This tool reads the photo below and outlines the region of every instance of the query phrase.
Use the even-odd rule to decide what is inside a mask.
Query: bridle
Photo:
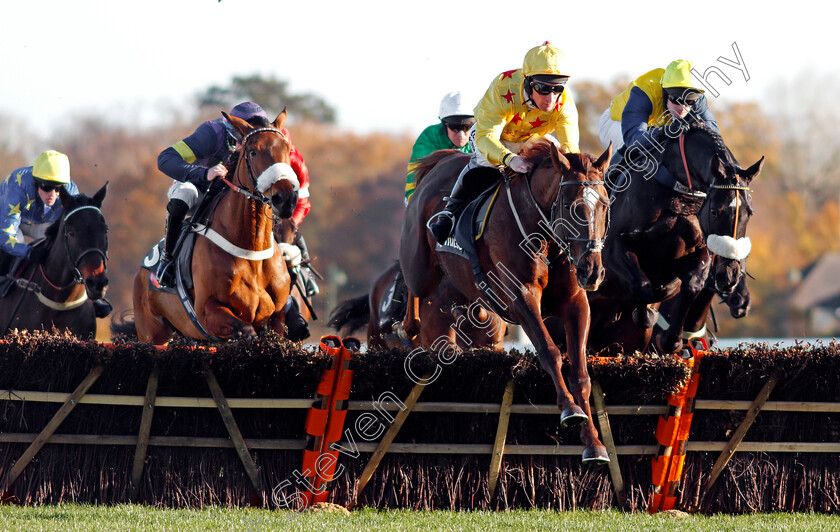
[[[233,184],[226,178],[221,178],[223,182],[229,186],[233,190],[245,196],[254,201],[262,203],[267,206],[271,206],[271,200],[257,189],[257,178],[245,149],[246,144],[251,137],[257,134],[267,132],[279,134],[284,140],[288,142],[287,138],[280,129],[269,127],[262,127],[249,132],[242,138],[242,155],[244,158],[254,192]]]
[[[555,222],[561,220],[561,226],[564,218],[561,212],[565,209],[560,208],[563,186],[595,187],[605,185],[605,180],[589,181],[563,181],[562,176],[549,214],[550,218],[546,216],[536,199],[531,188],[531,178],[536,169],[526,176],[527,188],[531,201],[546,228],[556,235],[553,230]],[[563,252],[569,256],[571,266],[577,268],[583,257],[588,253],[600,253],[604,245],[604,237],[598,238],[587,238],[566,236],[564,240],[587,243],[582,251],[576,258],[571,252],[571,245],[559,237],[554,239],[558,244]],[[513,201],[509,183],[516,174],[512,175],[505,173],[505,183],[508,197],[513,214],[523,238],[528,239],[528,235],[524,229]],[[606,201],[607,209],[607,216],[605,232],[609,225],[609,201]],[[603,196],[593,191],[593,193],[598,194],[603,200]],[[591,233],[592,220],[589,224]]]
[[[108,249],[107,230],[105,234],[105,250],[95,247],[86,249],[74,257],[71,249],[67,226],[68,219],[75,214],[85,210],[93,210],[102,215],[101,211],[97,206],[89,205],[75,208],[66,214],[63,219],[63,238],[66,252],[71,264],[73,265],[73,280],[65,286],[58,286],[49,280],[42,266],[40,266],[40,271],[43,278],[49,285],[58,290],[66,289],[74,284],[84,284],[84,279],[79,268],[79,264],[83,258],[90,254],[97,254],[102,258],[103,264],[107,264],[107,247]]]

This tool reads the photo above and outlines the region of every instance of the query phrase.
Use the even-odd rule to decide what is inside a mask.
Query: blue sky
[[[772,87],[782,79],[791,79],[806,71],[825,76],[840,73],[836,22],[809,2],[789,3],[766,2],[749,7],[733,2],[597,2],[426,1],[422,2],[237,0],[51,1],[4,2],[0,12],[3,28],[0,32],[0,115],[19,117],[35,132],[48,134],[76,115],[93,111],[126,123],[152,124],[179,112],[190,115],[189,98],[212,84],[225,84],[235,75],[260,74],[288,80],[293,91],[318,93],[339,111],[339,126],[359,132],[380,131],[415,134],[436,120],[438,104],[444,93],[459,89],[476,102],[497,72],[519,67],[526,51],[547,39],[568,53],[574,79],[605,81],[621,76],[634,77],[677,58],[690,59],[701,72],[715,65],[732,80],[729,86],[713,75],[722,101],[772,99]],[[737,62],[736,45],[747,74],[723,63],[720,58]]]

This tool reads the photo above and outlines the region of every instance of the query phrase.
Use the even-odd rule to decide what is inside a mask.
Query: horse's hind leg
[[[395,331],[403,340],[410,341],[416,337],[420,331],[420,321],[419,298],[413,295],[409,289],[407,292],[407,302],[406,313],[403,321],[395,325]]]
[[[135,325],[138,337],[141,342],[149,342],[155,345],[164,345],[172,339],[174,332],[167,322],[161,317],[154,314],[151,309],[150,293],[148,289],[146,276],[142,268],[135,277],[133,291],[133,301],[135,317]]]

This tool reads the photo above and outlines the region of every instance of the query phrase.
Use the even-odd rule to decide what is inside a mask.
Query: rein
[[[101,211],[97,206],[90,205],[75,208],[66,214],[63,219],[63,236],[68,259],[73,266],[73,278],[70,282],[63,286],[59,286],[52,282],[47,276],[42,264],[39,267],[41,275],[46,282],[53,288],[60,291],[71,287],[75,284],[84,284],[84,279],[78,267],[79,262],[87,255],[93,253],[99,254],[105,264],[107,260],[107,254],[101,248],[89,248],[81,252],[78,256],[74,258],[72,253],[66,226],[67,221],[70,217],[79,212],[85,210],[94,210],[101,215]],[[37,293],[40,299],[47,307],[56,308],[43,301],[46,297],[40,296],[40,289]],[[106,237],[106,248],[107,246],[107,235]]]
[[[281,130],[271,127],[265,127],[252,130],[244,136],[242,142],[243,154],[251,183],[256,193],[244,188],[235,185],[225,177],[220,179],[236,192],[241,194],[254,201],[270,206],[270,200],[257,189],[257,180],[249,159],[244,152],[244,147],[251,136],[265,132],[270,132],[278,134],[285,140],[287,139]]]
[[[579,186],[586,187],[604,185],[605,180],[593,181],[562,181],[562,176],[550,213],[550,220],[545,214],[534,196],[530,178],[533,172],[526,177],[527,189],[532,203],[544,224],[553,231],[553,222],[557,220],[557,211],[563,186]],[[576,237],[566,237],[566,240],[586,242],[586,249],[576,258],[570,252],[570,246],[559,238],[553,239],[560,245],[561,253],[565,252],[569,256],[571,265],[576,267],[585,253],[600,253],[604,245],[604,238],[591,239]],[[518,227],[524,239],[528,238],[521,221],[513,200],[510,185],[513,178],[505,173],[505,181],[506,191],[511,209]]]

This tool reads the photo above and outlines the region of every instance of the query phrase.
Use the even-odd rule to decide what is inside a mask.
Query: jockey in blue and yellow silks
[[[611,141],[615,152],[625,153],[625,146],[636,146],[646,150],[662,139],[664,129],[658,129],[670,124],[674,119],[705,122],[714,131],[719,132],[715,119],[708,107],[703,90],[697,88],[691,74],[691,63],[684,60],[675,60],[664,69],[660,68],[649,71],[630,83],[626,90],[613,99],[611,105],[602,115],[599,122],[599,137],[605,148]]]
[[[516,153],[530,138],[554,133],[563,152],[579,152],[578,113],[571,93],[564,89],[569,77],[565,64],[565,53],[547,42],[527,52],[522,68],[504,72],[495,78],[474,110],[476,123],[470,134],[470,143],[473,148],[472,157],[460,175],[450,195],[446,208],[429,220],[428,227],[437,241],[442,244],[452,232],[455,214],[471,199],[471,192],[463,184],[464,175],[471,169],[479,166],[508,167],[517,172],[526,173],[531,170],[531,165]]]
[[[46,257],[32,255],[42,253],[24,242],[24,235],[33,239],[43,238],[45,229],[60,218],[62,210],[58,189],[62,187],[70,194],[78,195],[78,187],[71,181],[69,159],[62,153],[50,150],[42,153],[36,158],[33,165],[16,169],[0,183],[0,227],[2,231],[0,238],[0,261],[5,267],[0,271],[0,275],[4,274],[11,263],[10,257],[21,257],[39,263]]]

